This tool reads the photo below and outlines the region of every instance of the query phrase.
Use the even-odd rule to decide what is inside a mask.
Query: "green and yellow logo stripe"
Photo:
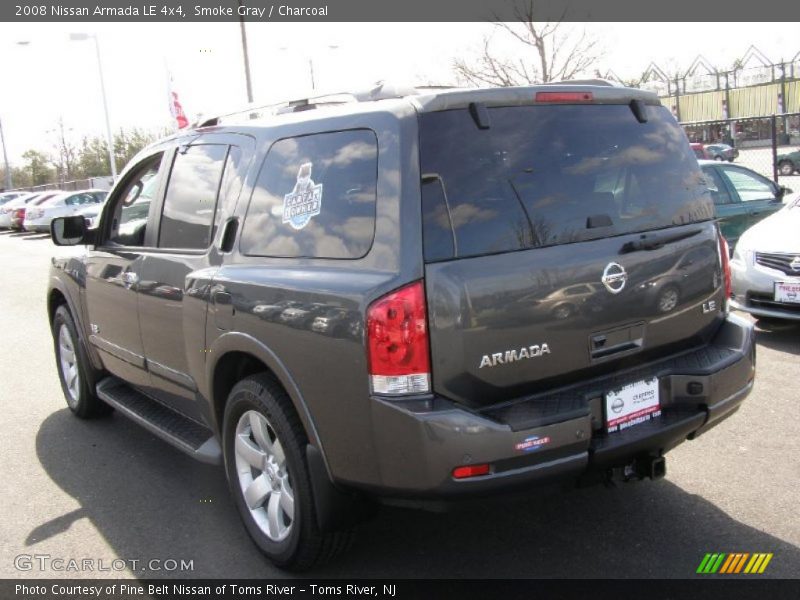
[[[695,573],[702,574],[763,574],[767,566],[773,557],[773,553],[706,553]]]

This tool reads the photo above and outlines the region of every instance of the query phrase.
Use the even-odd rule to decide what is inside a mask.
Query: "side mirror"
[[[51,238],[54,244],[58,246],[70,246],[93,243],[93,232],[87,231],[85,220],[83,216],[77,215],[78,216],[56,217],[51,222]]]
[[[779,185],[775,191],[775,196],[776,200],[783,200],[783,198],[786,194],[790,194],[795,193],[784,185]]]

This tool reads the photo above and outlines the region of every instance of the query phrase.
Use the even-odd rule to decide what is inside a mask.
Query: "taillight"
[[[19,208],[21,209],[16,209],[14,213],[14,217],[18,219],[24,219],[26,211],[26,209],[24,208]]]
[[[537,92],[535,96],[535,102],[593,102],[593,94],[590,92]]]
[[[720,233],[719,238],[719,246],[721,261],[721,265],[723,273],[725,294],[725,300],[726,304],[732,293],[732,279],[730,261],[729,247],[725,238]]]
[[[392,395],[426,393],[430,391],[430,364],[424,286],[421,280],[390,293],[374,302],[367,311],[367,342],[368,364],[372,393]]]

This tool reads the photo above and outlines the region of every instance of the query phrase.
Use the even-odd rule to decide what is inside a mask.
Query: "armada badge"
[[[499,365],[507,364],[525,359],[535,358],[551,353],[547,342],[540,345],[533,345],[519,349],[515,349],[484,355],[481,360],[479,368],[492,367]]]

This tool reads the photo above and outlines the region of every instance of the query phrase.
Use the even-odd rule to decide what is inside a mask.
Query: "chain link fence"
[[[727,160],[755,171],[777,183],[800,190],[800,112],[762,117],[730,119],[698,122],[680,122],[699,157],[712,160]],[[720,143],[734,147],[734,152],[732,157],[719,148]]]

